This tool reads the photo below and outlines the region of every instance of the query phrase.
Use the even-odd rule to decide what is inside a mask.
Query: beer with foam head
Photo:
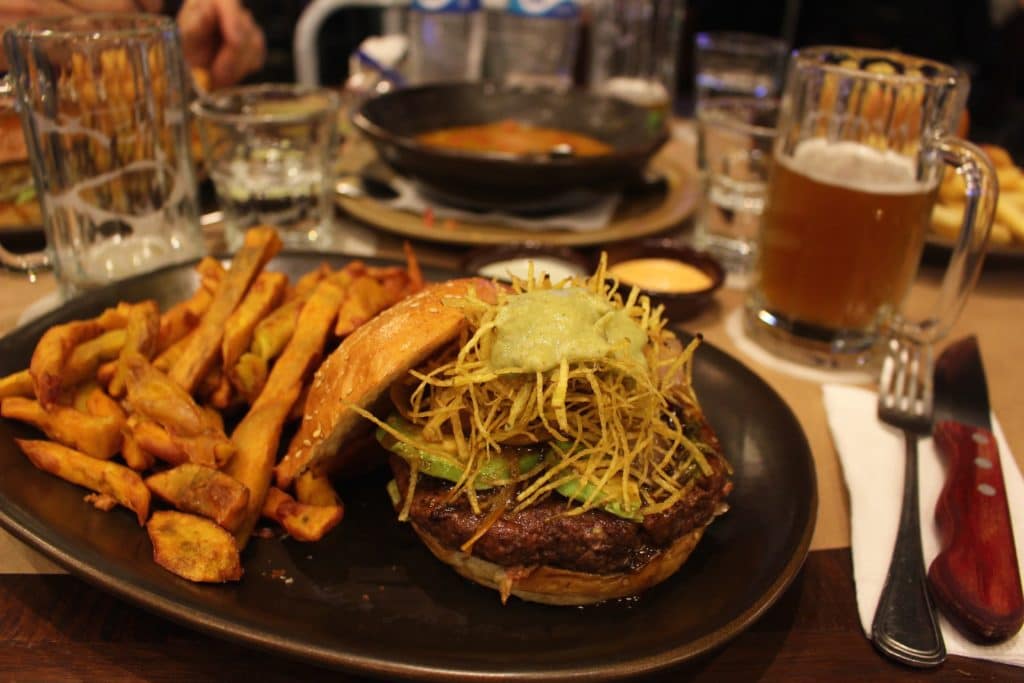
[[[764,307],[772,314],[792,322],[832,330],[860,330],[873,326],[879,319],[898,307],[914,278],[937,186],[916,180],[914,162],[896,152],[874,148],[863,143],[815,138],[801,141],[790,157],[776,158],[762,226],[758,287]]]

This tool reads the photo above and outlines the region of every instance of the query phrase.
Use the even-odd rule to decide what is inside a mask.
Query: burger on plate
[[[468,579],[510,595],[542,603],[578,605],[635,595],[673,575],[686,560],[713,519],[724,511],[732,473],[691,385],[691,367],[699,338],[683,345],[667,327],[660,310],[634,291],[624,295],[606,281],[602,266],[590,279],[572,278],[558,283],[530,277],[505,287],[481,280],[458,280],[429,287],[359,329],[318,370],[306,406],[305,420],[277,472],[279,484],[285,484],[308,467],[330,467],[364,419],[376,423],[378,440],[388,451],[393,480],[388,487],[399,520],[408,522],[433,554]]]

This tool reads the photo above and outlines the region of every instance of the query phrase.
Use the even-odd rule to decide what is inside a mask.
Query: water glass
[[[718,97],[740,96],[775,97],[780,92],[787,55],[787,47],[784,41],[772,37],[736,32],[708,32],[696,34],[694,50],[696,98],[698,108],[704,103]]]
[[[27,20],[4,32],[4,47],[11,70],[0,87],[0,97],[13,93],[23,123],[37,194],[41,205],[49,255],[64,296],[160,266],[197,257],[205,251],[198,219],[197,191],[191,154],[185,71],[177,32],[172,19],[138,14],[97,14]]]
[[[818,47],[799,51],[791,62],[781,105],[754,276],[746,304],[748,330],[755,339],[781,356],[826,367],[851,369],[872,363],[877,340],[889,330],[922,343],[932,343],[945,334],[957,317],[978,274],[998,197],[996,177],[990,163],[978,147],[952,136],[966,100],[967,76],[948,65],[900,53],[839,47]],[[964,225],[950,258],[939,297],[923,318],[910,320],[902,306],[917,271],[937,189],[948,163],[966,180]]]
[[[679,34],[683,19],[683,3],[673,0],[595,0],[593,7],[593,32],[590,43],[589,66],[589,87],[596,93],[618,97],[648,109],[656,119],[652,123],[660,126],[671,114],[676,91],[676,67],[678,55]]]
[[[334,163],[338,147],[338,116],[340,101],[338,94],[328,89],[279,84],[264,84],[221,89],[194,102],[191,109],[197,116],[206,161],[224,217],[225,237],[229,248],[238,248],[248,227],[265,224],[276,227],[285,246],[292,249],[330,249],[337,229],[333,214]]]
[[[778,101],[773,98],[741,97],[721,97],[704,104],[698,111],[698,163],[703,170],[704,196],[698,222],[697,244],[719,259],[728,272],[741,275],[747,273],[753,264],[768,180],[778,112]]]

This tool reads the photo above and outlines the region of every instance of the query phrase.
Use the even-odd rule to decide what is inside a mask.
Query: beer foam
[[[890,150],[881,150],[855,141],[830,141],[823,138],[814,138],[799,142],[791,158],[779,159],[791,170],[821,183],[877,194],[911,194],[929,190],[933,184],[916,180],[914,160]]]

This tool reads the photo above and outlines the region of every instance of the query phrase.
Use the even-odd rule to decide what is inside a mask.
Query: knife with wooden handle
[[[942,549],[930,566],[928,573],[929,587],[940,609],[959,630],[973,640],[988,642],[1004,640],[1019,631],[1024,621],[1024,597],[998,448],[991,426],[987,387],[976,338],[972,336],[951,345],[937,359],[934,376],[936,423],[934,429],[934,445],[948,463],[947,479],[936,505],[936,522],[940,532]]]

